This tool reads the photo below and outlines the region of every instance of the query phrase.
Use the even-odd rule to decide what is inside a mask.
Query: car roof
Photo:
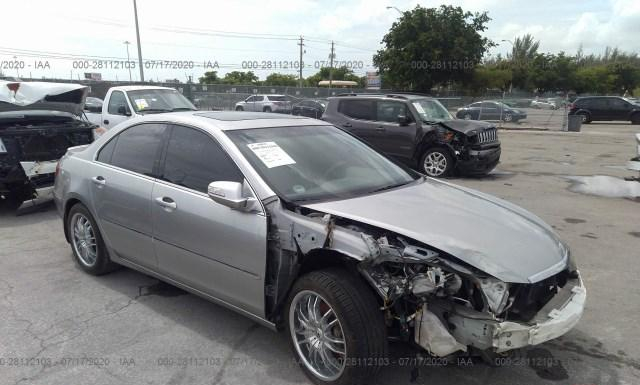
[[[297,116],[273,113],[255,112],[231,111],[186,111],[182,112],[165,113],[148,115],[130,120],[133,122],[135,119],[136,124],[144,122],[164,122],[189,125],[194,125],[198,127],[212,131],[226,131],[246,129],[261,128],[295,126],[330,126],[331,124],[327,122],[315,119]]]
[[[158,86],[153,86],[133,85],[129,85],[125,86],[120,86],[112,87],[112,90],[128,91],[139,90],[147,90],[158,89],[175,90],[175,88],[166,87]]]
[[[378,94],[370,94],[366,93],[362,94],[351,93],[347,94],[343,94],[328,98],[329,100],[354,99],[378,99],[401,100],[406,100],[429,99],[436,99],[430,96],[420,94],[400,93]]]

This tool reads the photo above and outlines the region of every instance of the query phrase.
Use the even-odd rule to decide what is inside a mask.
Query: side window
[[[608,103],[610,108],[618,110],[622,110],[627,109],[628,105],[627,104],[624,100],[616,98],[609,98]]]
[[[118,135],[117,137],[112,138],[106,145],[101,148],[99,152],[97,157],[97,161],[108,164],[111,163],[112,155],[114,151],[118,139]]]
[[[395,101],[377,101],[377,116],[376,120],[385,122],[398,123],[398,115],[408,116],[407,111],[406,105],[404,103]]]
[[[342,100],[338,107],[338,111],[343,114],[356,119],[370,120],[374,120],[374,116],[375,101],[371,100]]]
[[[494,104],[496,103],[487,102],[483,102],[482,104],[481,102],[481,107],[484,108],[495,108],[498,107]]]
[[[192,128],[181,126],[174,126],[168,143],[162,179],[172,183],[206,193],[209,183],[216,181],[228,181],[243,182],[244,178],[241,172],[225,152],[213,139],[203,132]]]
[[[119,91],[114,91],[111,95],[109,100],[108,109],[108,113],[111,114],[118,114],[118,108],[121,106],[125,106],[126,110],[128,110],[128,108],[125,96],[123,92]]]
[[[129,128],[118,134],[114,149],[109,163],[118,167],[149,176],[153,176],[153,172],[154,164],[158,154],[158,149],[161,142],[165,127],[165,124],[140,124]]]

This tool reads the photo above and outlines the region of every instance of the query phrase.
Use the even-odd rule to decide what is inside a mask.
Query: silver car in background
[[[268,94],[251,95],[243,101],[236,103],[235,108],[236,111],[272,112],[283,113],[290,114],[292,109],[292,104],[286,95]]]
[[[313,119],[241,112],[182,112],[136,118],[110,130],[91,145],[73,148],[59,162],[54,195],[75,260],[84,271],[98,276],[124,264],[239,312],[272,329],[284,329],[303,371],[317,384],[360,384],[369,381],[380,367],[389,365],[388,340],[403,340],[435,357],[479,355],[489,360],[514,349],[538,344],[563,335],[579,322],[587,294],[569,251],[549,226],[529,212],[495,197],[424,176],[398,166],[357,139],[330,124]]]

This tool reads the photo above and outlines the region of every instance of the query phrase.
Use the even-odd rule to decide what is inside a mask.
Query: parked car
[[[594,121],[629,121],[633,124],[640,124],[640,105],[634,103],[624,98],[615,96],[591,96],[589,97],[578,97],[569,107],[569,115],[580,115],[584,124]]]
[[[344,94],[330,99],[322,119],[334,124],[364,140],[374,148],[421,172],[433,177],[444,177],[456,171],[465,174],[485,174],[491,171],[499,161],[501,150],[496,127],[491,123],[455,120],[438,100],[420,95],[404,94],[373,95],[368,94]]]
[[[83,104],[88,88],[77,84],[37,82],[16,82],[0,81],[0,197],[12,199],[19,203],[18,211],[43,202],[51,200],[55,171],[58,159],[63,156],[69,147],[88,144],[93,141],[93,131],[96,127],[80,117],[83,110]]]
[[[198,110],[190,101],[174,88],[154,86],[142,86],[134,85],[132,86],[125,86],[111,87],[108,91],[100,111],[96,112],[85,112],[88,119],[93,123],[107,130],[126,120],[150,114],[164,113],[168,112]]]
[[[522,98],[524,99],[506,99],[502,100],[502,102],[512,108],[523,108],[530,107],[531,103],[531,99]]]
[[[84,105],[84,111],[87,112],[100,113],[102,112],[103,100],[99,98],[95,97],[86,97]]]
[[[327,103],[326,99],[312,99],[308,100],[304,100],[292,106],[292,114],[296,115],[309,117],[317,119],[320,119],[325,110]]]
[[[378,368],[387,364],[388,339],[414,342],[432,356],[445,357],[483,353],[486,357],[547,341],[565,334],[580,320],[587,294],[568,248],[548,225],[523,209],[487,194],[426,177],[397,165],[353,136],[323,121],[298,117],[274,118],[261,113],[215,112],[188,112],[145,116],[109,131],[89,146],[71,149],[61,160],[55,188],[56,203],[64,222],[64,232],[78,266],[91,275],[109,273],[117,264],[136,269],[228,307],[272,329],[284,329],[301,368],[317,384],[360,384],[371,380]]]
[[[526,119],[527,115],[525,111],[513,108],[503,103],[495,101],[483,101],[470,104],[457,110],[456,117],[460,119],[471,120],[501,120],[507,122],[517,122],[520,120]]]
[[[538,99],[536,100],[532,100],[531,103],[530,107],[537,109],[543,109],[554,110],[558,109],[558,105],[556,103],[554,99]]]
[[[236,111],[253,111],[285,113],[287,114],[291,113],[292,105],[289,99],[285,95],[267,94],[261,95],[253,95],[242,101],[236,103],[235,108]]]

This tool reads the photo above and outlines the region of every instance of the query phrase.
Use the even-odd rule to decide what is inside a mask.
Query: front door
[[[245,212],[234,210],[213,201],[207,196],[207,185],[214,181],[232,181],[245,183],[245,192],[249,197],[253,194],[246,183],[242,174],[226,153],[210,135],[194,128],[175,125],[171,128],[161,175],[153,188],[152,199],[154,245],[158,261],[159,272],[182,283],[257,315],[264,316],[264,280],[266,257],[266,218],[263,212]]]
[[[398,158],[411,159],[413,155],[417,127],[415,119],[405,103],[397,101],[377,101],[376,116],[377,124],[374,129],[376,137],[375,142],[377,147],[387,154]],[[409,123],[401,125],[398,120],[398,116],[404,116],[409,119]]]
[[[108,98],[107,113],[103,115],[101,124],[104,128],[109,129],[126,120],[131,116],[131,109],[123,91],[113,91]]]
[[[123,258],[145,267],[156,268],[156,260],[151,241],[152,227],[151,197],[160,148],[165,128],[165,124],[140,124],[126,129],[110,140],[98,153],[96,167],[92,167],[91,195],[95,204],[96,216],[103,235],[119,258]]]

